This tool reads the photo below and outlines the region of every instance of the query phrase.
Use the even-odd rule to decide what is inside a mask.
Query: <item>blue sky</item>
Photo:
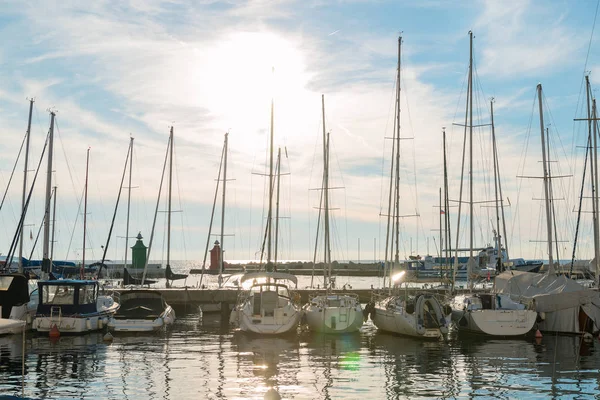
[[[30,170],[37,163],[49,121],[47,109],[52,106],[59,112],[54,178],[59,188],[55,258],[81,259],[82,215],[77,210],[83,188],[86,148],[91,147],[87,259],[98,259],[107,235],[130,135],[135,136],[131,229],[149,238],[169,127],[174,124],[176,159],[174,202],[172,259],[200,260],[203,256],[224,132],[230,131],[227,204],[225,249],[227,259],[254,259],[259,251],[264,223],[264,178],[265,166],[271,94],[275,96],[275,143],[287,151],[281,189],[280,259],[311,259],[317,216],[318,192],[321,170],[321,93],[325,94],[327,128],[331,133],[332,185],[344,188],[332,191],[335,259],[358,259],[364,260],[383,257],[386,191],[391,137],[398,33],[403,32],[402,135],[415,138],[402,144],[402,214],[421,214],[403,221],[401,256],[438,252],[438,191],[442,183],[441,128],[448,127],[450,198],[458,198],[462,130],[451,124],[462,123],[468,65],[468,31],[473,29],[480,121],[489,122],[489,98],[495,97],[495,117],[504,193],[512,205],[506,210],[511,257],[545,258],[543,220],[539,220],[541,182],[517,180],[517,175],[540,175],[539,124],[534,102],[536,83],[543,83],[558,168],[568,176],[556,186],[562,258],[570,258],[575,219],[574,209],[581,179],[585,126],[572,120],[581,116],[583,70],[591,71],[592,86],[599,86],[598,28],[592,33],[597,1],[484,1],[468,2],[424,1],[134,1],[3,3],[0,7],[0,29],[5,39],[0,49],[0,119],[4,132],[0,182],[5,188],[27,125],[28,97],[35,97]],[[476,201],[491,200],[489,130],[480,129],[477,136]],[[21,183],[11,185],[7,203],[0,212],[2,250],[8,247],[19,211]],[[27,218],[27,236],[36,234],[42,220],[45,162]],[[475,245],[484,245],[492,241],[489,210],[477,206]],[[122,203],[108,257],[121,260],[125,251],[124,207]],[[583,216],[579,258],[591,257],[589,213]],[[164,258],[164,214],[160,213],[152,259]],[[21,182],[23,166],[20,160],[14,180]],[[461,244],[466,245],[466,232],[461,232]],[[42,257],[39,244],[33,257]],[[219,232],[219,215],[213,232]]]

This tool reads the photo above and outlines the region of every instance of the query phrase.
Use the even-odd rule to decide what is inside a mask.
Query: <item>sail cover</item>
[[[507,271],[495,277],[495,292],[508,294],[513,298],[518,298],[525,301],[533,301],[537,313],[543,313],[544,321],[539,323],[539,329],[545,331],[568,333],[579,333],[584,330],[586,324],[591,324],[593,332],[600,330],[600,293],[594,290],[585,287],[573,280],[563,276],[516,271]],[[586,314],[582,319],[582,312]]]

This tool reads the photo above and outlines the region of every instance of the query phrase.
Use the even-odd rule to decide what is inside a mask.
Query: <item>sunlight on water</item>
[[[499,398],[594,397],[599,391],[600,356],[595,347],[580,343],[579,338],[546,336],[538,343],[527,340],[499,340],[451,336],[447,342],[425,342],[378,332],[369,321],[359,333],[339,336],[318,335],[303,331],[296,335],[266,338],[251,336],[222,327],[218,315],[205,313],[201,321],[198,314],[181,314],[172,330],[155,335],[115,336],[113,343],[105,342],[101,333],[78,336],[64,336],[55,342],[34,334],[27,334],[25,362],[25,396],[33,398],[99,398],[160,399],[164,398],[243,399],[287,398],[302,399],[411,398],[468,398],[473,396]],[[0,394],[21,394],[21,336],[0,338]]]

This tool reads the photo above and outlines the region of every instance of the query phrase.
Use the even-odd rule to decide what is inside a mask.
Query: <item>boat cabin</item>
[[[252,303],[253,315],[260,315],[262,310],[264,314],[262,316],[273,316],[275,309],[283,307],[289,303],[290,299],[290,294],[287,285],[272,283],[259,283],[252,286],[250,290],[252,294]]]
[[[24,274],[12,274],[0,275],[0,310],[1,308],[0,317],[3,318],[8,319],[11,313],[13,307],[22,305],[28,303],[30,299],[29,292],[28,279]]]
[[[97,300],[99,288],[98,282],[93,280],[55,280],[49,281],[38,282],[39,296],[39,304],[37,310],[37,315],[50,315],[53,307],[60,307],[63,315],[93,313],[97,311]]]

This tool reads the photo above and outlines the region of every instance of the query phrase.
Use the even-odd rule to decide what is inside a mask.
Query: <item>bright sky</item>
[[[135,139],[130,237],[141,231],[148,245],[170,125],[175,131],[175,162],[173,200],[172,260],[203,260],[224,134],[230,131],[225,238],[226,259],[257,259],[265,222],[265,181],[271,97],[275,99],[275,147],[282,147],[279,259],[311,259],[314,246],[318,201],[322,173],[321,94],[325,94],[327,130],[331,132],[331,186],[343,188],[332,190],[334,259],[382,259],[384,253],[388,174],[392,135],[398,35],[403,31],[401,136],[415,139],[402,141],[401,214],[420,214],[420,218],[403,219],[401,256],[439,252],[438,192],[443,183],[441,129],[448,127],[450,198],[458,199],[463,130],[452,123],[463,123],[469,50],[468,31],[473,29],[476,69],[475,114],[482,125],[489,123],[489,100],[493,96],[504,199],[511,257],[546,258],[545,221],[539,217],[542,181],[517,179],[517,175],[541,175],[538,114],[534,102],[536,84],[544,84],[546,121],[552,136],[553,174],[573,175],[555,184],[559,259],[571,257],[586,138],[586,124],[572,119],[582,117],[584,71],[590,71],[593,88],[600,86],[599,26],[592,34],[598,1],[479,1],[473,2],[419,1],[282,1],[250,0],[233,2],[132,0],[117,3],[103,0],[91,2],[72,1],[28,3],[5,1],[0,6],[0,30],[4,39],[0,48],[0,121],[3,132],[0,184],[6,187],[27,127],[28,97],[35,97],[28,182],[32,181],[49,124],[48,107],[58,110],[53,179],[58,188],[55,259],[82,259],[82,211],[77,212],[84,186],[86,149],[91,146],[87,260],[99,260],[108,232],[131,134]],[[489,127],[479,129],[475,141],[475,201],[493,200]],[[20,211],[23,165],[21,157],[0,217],[0,252],[7,253]],[[27,217],[25,255],[29,256],[43,217],[46,167],[44,160]],[[479,203],[476,207],[475,246],[492,243],[492,210]],[[124,259],[126,202],[122,200],[107,258]],[[578,258],[592,257],[591,203],[584,198]],[[164,259],[165,203],[162,199],[151,259]],[[220,202],[216,209],[213,233],[220,233]],[[455,241],[457,208],[452,208],[452,236]],[[468,234],[461,227],[460,246],[467,245]],[[41,235],[32,257],[41,258]]]

